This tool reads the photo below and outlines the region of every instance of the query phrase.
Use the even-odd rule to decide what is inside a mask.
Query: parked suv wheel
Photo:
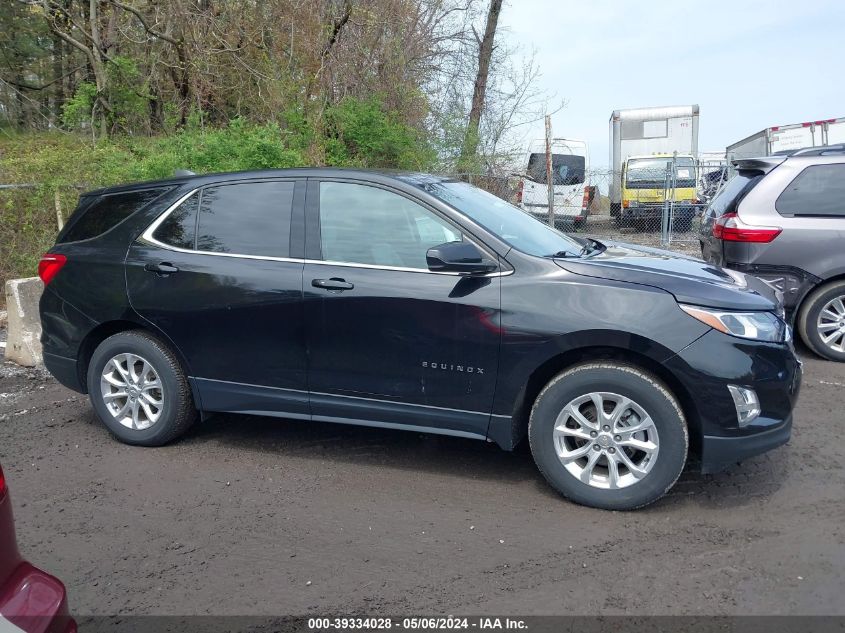
[[[845,362],[845,280],[824,285],[812,292],[802,305],[797,320],[798,329],[802,339],[809,348],[822,357],[836,361]]]
[[[185,432],[195,420],[196,414],[188,381],[178,361],[170,349],[158,339],[142,331],[129,331],[116,334],[104,340],[94,351],[88,368],[87,385],[90,399],[101,420],[113,435],[127,444],[147,446],[158,446],[168,443]]]
[[[605,509],[628,510],[652,503],[665,494],[678,478],[687,459],[688,431],[681,408],[672,393],[654,376],[633,366],[612,362],[595,362],[574,367],[557,376],[540,393],[532,410],[529,423],[529,441],[536,464],[550,484],[564,496],[581,504]]]

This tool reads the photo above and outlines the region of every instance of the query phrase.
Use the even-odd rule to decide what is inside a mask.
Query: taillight
[[[517,187],[516,198],[517,203],[520,204],[524,201],[523,200],[524,180],[520,180]]]
[[[7,488],[6,481],[3,473],[2,466],[0,466],[0,499],[6,494]]]
[[[50,282],[66,263],[67,259],[65,255],[59,254],[52,254],[48,253],[43,255],[38,265],[38,275],[46,286]]]
[[[736,213],[726,213],[720,217],[713,223],[712,234],[715,238],[726,241],[760,243],[768,243],[774,240],[783,230],[778,227],[768,227],[754,226],[746,224],[740,219]]]
[[[582,210],[586,210],[588,208],[589,204],[589,191],[585,186],[582,199]]]

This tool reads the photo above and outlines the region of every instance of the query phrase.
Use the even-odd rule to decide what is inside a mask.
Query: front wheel
[[[539,469],[551,485],[564,496],[580,504],[604,509],[631,510],[652,503],[665,494],[677,480],[685,465],[688,447],[688,432],[683,413],[674,395],[654,376],[634,366],[607,361],[576,366],[557,376],[543,389],[535,402],[529,421],[529,438],[532,454]]]
[[[95,349],[88,367],[87,385],[90,399],[101,421],[116,438],[128,444],[147,446],[158,446],[168,443],[185,432],[195,420],[196,414],[190,388],[186,376],[173,352],[157,338],[142,331],[125,331],[108,337]]]

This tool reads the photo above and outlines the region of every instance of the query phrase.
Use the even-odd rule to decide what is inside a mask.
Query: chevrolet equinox
[[[566,236],[493,195],[458,180],[427,175],[312,168],[193,176],[87,192],[38,270],[46,287],[40,304],[45,365],[62,384],[89,395],[98,416],[113,435],[130,445],[157,446],[174,440],[211,412],[230,412],[401,429],[487,440],[511,451],[526,435],[536,464],[553,488],[576,502],[606,509],[632,509],[655,501],[673,485],[691,454],[706,473],[788,442],[801,373],[778,295],[759,279],[665,251]]]

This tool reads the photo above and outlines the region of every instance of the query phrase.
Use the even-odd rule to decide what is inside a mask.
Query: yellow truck
[[[667,200],[673,202],[673,229],[677,231],[689,231],[696,211],[697,193],[696,161],[692,155],[654,154],[646,156],[632,156],[627,158],[622,165],[621,182],[621,207],[619,219],[620,226],[627,227],[646,228],[650,225],[660,226]]]

